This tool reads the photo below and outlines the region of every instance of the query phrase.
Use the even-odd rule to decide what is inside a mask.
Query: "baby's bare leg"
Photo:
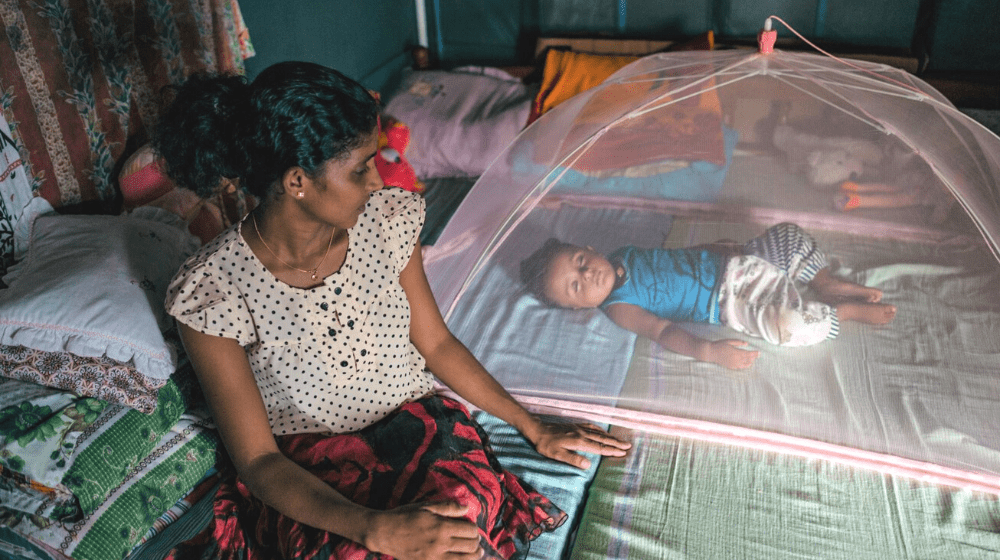
[[[876,325],[880,325],[887,324],[893,321],[897,311],[894,305],[879,303],[858,302],[848,301],[836,305],[837,314],[840,320],[845,321],[853,321]]]
[[[883,295],[881,290],[864,286],[844,279],[835,277],[829,268],[822,268],[809,283],[810,287],[817,292],[821,300],[829,304],[838,303],[845,300],[857,300],[869,303],[876,303],[880,301]]]

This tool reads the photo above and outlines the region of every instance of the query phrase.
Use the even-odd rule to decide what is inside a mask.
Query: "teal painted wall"
[[[857,45],[902,50],[911,47],[922,2],[939,0],[764,0],[756,2],[741,0],[700,0],[681,2],[658,0],[427,0],[431,21],[436,27],[431,46],[445,66],[471,62],[512,64],[530,62],[531,49],[524,49],[540,35],[556,36],[577,35],[674,40],[694,36],[711,29],[721,38],[754,38],[769,15],[779,15],[809,39],[831,44]],[[972,2],[991,2],[995,0],[966,0]],[[779,34],[792,35],[779,27]]]
[[[910,53],[927,57],[928,70],[1000,72],[1000,0],[727,0],[426,0],[432,32],[430,45],[444,67],[471,63],[494,64],[524,64],[532,62],[533,48],[536,37],[579,35],[674,40],[695,36],[711,28],[720,39],[753,39],[768,15],[778,15],[809,39],[826,45]],[[791,38],[791,33],[778,24],[779,36]]]
[[[370,88],[385,91],[402,68],[410,64],[409,48],[417,44],[416,8],[413,0],[240,0],[240,6],[257,54],[247,61],[247,73],[251,78],[272,63],[290,60],[305,60],[336,68]]]
[[[428,10],[429,40],[432,54],[445,68],[461,64],[525,64],[533,62],[534,44],[539,36],[579,35],[639,38],[680,39],[711,29],[720,37],[753,37],[768,14],[779,15],[810,39],[836,44],[905,50],[927,57],[929,70],[987,72],[1000,72],[1000,0],[763,0],[755,3],[742,0],[691,0],[684,2],[664,0],[425,0]],[[309,60],[337,68],[371,88],[388,92],[400,70],[410,64],[409,48],[417,44],[415,0],[239,0],[258,55],[246,63],[251,77],[273,62],[296,59]],[[781,36],[791,35],[778,25]]]
[[[932,17],[937,24],[931,27],[930,33],[928,69],[945,72],[987,72],[1000,73],[1000,0],[936,0]]]

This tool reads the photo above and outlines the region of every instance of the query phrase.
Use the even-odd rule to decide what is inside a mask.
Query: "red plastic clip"
[[[765,27],[758,33],[757,40],[758,38],[759,52],[762,54],[769,54],[773,52],[773,48],[777,37],[777,31],[772,29],[771,20],[769,17],[765,22]]]
[[[773,48],[777,37],[777,31],[773,30],[767,31],[763,30],[758,33],[759,52],[762,54],[769,54],[773,52]]]

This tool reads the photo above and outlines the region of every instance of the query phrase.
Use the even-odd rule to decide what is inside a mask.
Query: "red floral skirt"
[[[488,444],[486,434],[460,403],[445,397],[431,396],[406,404],[381,421],[356,433],[334,435],[300,434],[276,438],[283,453],[358,504],[382,510],[417,502],[452,500],[471,506],[464,517],[478,525],[485,558],[524,558],[530,541],[545,531],[553,530],[563,523],[567,515],[525,483],[501,467]],[[214,519],[198,536],[174,549],[168,558],[179,560],[210,558],[258,560],[285,559],[331,559],[370,560],[387,558],[345,538],[300,523],[281,514],[254,498],[229,466],[215,498]]]

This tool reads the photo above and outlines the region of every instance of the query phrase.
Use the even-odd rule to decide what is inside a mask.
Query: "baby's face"
[[[617,273],[612,264],[602,255],[591,248],[575,247],[558,253],[551,261],[545,281],[545,295],[554,303],[562,307],[578,309],[597,307],[606,299],[614,288],[617,280]]]

